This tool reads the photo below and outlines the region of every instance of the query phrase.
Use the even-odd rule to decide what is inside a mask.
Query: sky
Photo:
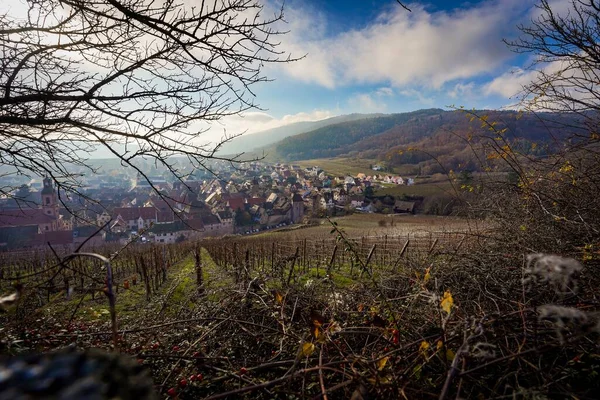
[[[537,18],[536,0],[497,0],[449,1],[437,0],[405,2],[411,13],[392,0],[285,0],[284,9],[286,24],[281,27],[289,32],[278,38],[281,50],[303,59],[287,64],[266,65],[262,71],[271,81],[254,86],[255,102],[262,108],[238,116],[226,118],[213,126],[206,137],[221,137],[224,129],[230,134],[252,133],[298,121],[312,121],[350,113],[387,113],[404,112],[427,108],[446,108],[463,106],[467,108],[492,109],[514,106],[521,88],[534,74],[526,69],[531,60],[528,55],[516,54],[504,44],[503,39],[511,40],[519,36],[518,24],[528,25],[532,18]],[[278,10],[283,0],[259,0],[265,3],[266,12]],[[550,0],[558,8],[563,7],[567,0]]]
[[[514,107],[523,84],[527,83],[534,74],[526,69],[531,63],[531,55],[516,54],[503,41],[517,38],[520,34],[518,24],[526,25],[539,14],[534,0],[430,1],[404,2],[412,11],[407,11],[394,0],[286,0],[285,15],[289,32],[281,38],[281,49],[288,51],[294,56],[305,56],[302,60],[285,65],[267,66],[263,72],[275,81],[255,86],[256,102],[265,110],[247,113],[244,118],[233,118],[223,121],[222,126],[230,132],[246,131],[250,133],[292,122],[320,119],[350,113],[395,113],[427,108],[447,108],[463,106],[467,108],[490,109]],[[556,0],[549,2],[558,8],[564,6],[565,1]]]

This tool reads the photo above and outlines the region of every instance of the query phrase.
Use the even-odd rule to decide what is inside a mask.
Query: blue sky
[[[529,57],[513,53],[501,40],[519,36],[518,24],[526,24],[536,16],[535,0],[431,1],[405,2],[412,12],[406,11],[394,0],[286,0],[285,6],[288,34],[281,38],[281,48],[296,56],[307,55],[303,60],[287,65],[269,66],[263,71],[274,81],[255,88],[257,102],[266,111],[247,114],[245,119],[235,118],[225,122],[230,131],[245,130],[251,132],[296,121],[320,119],[331,116],[356,112],[402,112],[431,107],[445,108],[451,105],[480,108],[500,108],[516,104],[518,91],[533,75],[525,70]],[[565,1],[555,0],[550,2],[563,5]]]
[[[290,32],[275,39],[281,42],[280,49],[296,57],[305,56],[302,60],[287,64],[266,65],[262,72],[273,81],[252,87],[261,110],[247,112],[242,116],[228,117],[213,125],[203,137],[203,141],[219,141],[225,129],[227,134],[252,133],[294,122],[314,120],[350,113],[394,113],[434,107],[463,106],[467,108],[488,109],[515,106],[521,86],[534,79],[537,73],[525,69],[529,62],[528,56],[515,54],[501,41],[519,36],[518,24],[526,25],[538,15],[535,6],[539,0],[422,1],[404,2],[413,12],[408,12],[394,0],[285,0],[284,12],[287,23],[279,28]],[[7,9],[14,13],[25,12],[24,0],[0,3],[0,12]],[[258,0],[265,4],[265,18],[276,13],[284,0]],[[560,12],[566,10],[569,0],[549,0],[552,7]],[[182,0],[185,5],[195,5],[198,0]]]

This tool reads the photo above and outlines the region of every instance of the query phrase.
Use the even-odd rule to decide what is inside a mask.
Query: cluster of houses
[[[7,250],[48,246],[76,246],[84,241],[88,247],[110,242],[124,243],[133,239],[143,242],[170,243],[198,238],[215,237],[231,234],[245,234],[303,222],[308,217],[325,215],[333,210],[340,212],[379,212],[378,205],[367,196],[378,183],[397,184],[413,184],[412,180],[390,175],[330,176],[317,167],[303,168],[292,165],[253,162],[231,170],[228,179],[190,179],[183,181],[169,182],[161,176],[135,179],[132,184],[127,178],[119,182],[113,178],[110,185],[105,184],[100,176],[95,176],[84,194],[95,202],[72,199],[71,203],[61,202],[51,180],[45,178],[39,194],[39,203],[34,207],[8,207],[4,205],[0,210],[0,250]],[[414,203],[397,201],[392,207],[394,212],[414,212]]]

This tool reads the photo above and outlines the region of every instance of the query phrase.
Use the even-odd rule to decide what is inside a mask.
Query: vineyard
[[[578,392],[581,398],[589,397],[599,383],[593,378],[598,361],[590,335],[596,334],[592,323],[584,331],[549,308],[543,321],[535,308],[558,298],[552,281],[532,280],[525,286],[523,275],[545,259],[525,259],[522,254],[503,254],[501,244],[477,231],[416,231],[393,235],[351,236],[333,222],[326,238],[286,234],[224,239],[165,246],[143,245],[94,249],[100,257],[87,254],[72,255],[51,249],[35,253],[1,254],[0,284],[2,296],[13,294],[11,301],[4,301],[0,332],[3,354],[52,351],[66,346],[94,347],[129,355],[151,372],[158,396],[184,399],[265,398],[479,398],[526,397],[539,393]],[[563,297],[566,301],[590,304],[594,278],[580,280],[577,297]],[[552,261],[565,264],[567,258]]]
[[[243,273],[249,276],[255,272],[259,274],[266,274],[272,277],[283,276],[296,280],[302,276],[314,272],[316,277],[329,275],[333,272],[350,276],[361,273],[361,260],[365,260],[365,266],[380,273],[400,272],[398,268],[403,260],[418,259],[438,253],[453,254],[467,250],[467,246],[462,247],[466,239],[470,236],[469,232],[419,232],[400,235],[364,236],[348,240],[355,244],[351,253],[334,236],[319,239],[293,238],[283,241],[276,241],[271,238],[256,237],[239,240],[229,240],[226,247],[220,242],[208,242],[202,243],[215,263],[225,270],[237,271],[237,266],[243,265]]]

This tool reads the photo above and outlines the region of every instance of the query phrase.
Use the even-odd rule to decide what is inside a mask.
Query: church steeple
[[[52,216],[58,218],[58,202],[56,190],[53,186],[52,179],[46,176],[43,181],[43,188],[41,192],[42,207],[44,214]]]

